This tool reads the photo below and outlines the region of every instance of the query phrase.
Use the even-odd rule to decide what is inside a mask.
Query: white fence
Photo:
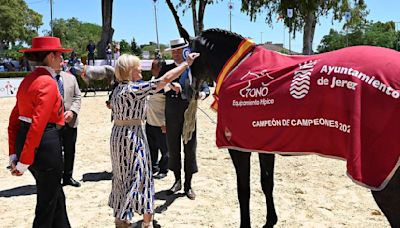
[[[5,97],[9,97],[16,96],[17,91],[20,84],[23,78],[5,78],[1,79],[0,77],[0,98]],[[152,62],[154,60],[141,60],[140,63],[143,71],[150,71]],[[95,65],[104,65],[106,64],[106,60],[101,60],[97,59],[99,60],[95,60]],[[173,63],[173,60],[166,60],[167,64]],[[114,61],[111,63],[114,64]]]
[[[11,97],[16,95],[18,88],[23,78],[3,78],[5,79],[0,79],[0,97]]]

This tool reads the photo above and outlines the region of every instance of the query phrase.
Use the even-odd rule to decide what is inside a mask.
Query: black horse
[[[215,81],[222,70],[237,50],[244,38],[237,34],[218,29],[211,29],[205,31],[200,35],[194,38],[184,37],[190,41],[192,50],[201,54],[195,61],[191,67],[192,74],[194,78],[192,86],[195,90],[198,89],[202,82],[210,77]],[[237,186],[238,198],[240,206],[240,214],[241,218],[240,227],[250,227],[249,198],[250,200],[250,159],[251,153],[239,151],[234,149],[228,149],[235,168],[237,177]],[[396,228],[400,227],[400,168],[393,172],[393,176],[383,190],[377,191],[371,190],[372,194],[376,202],[388,220],[391,226]],[[274,205],[273,195],[274,179],[273,180],[275,154],[259,153],[259,158],[261,170],[261,185],[266,198],[266,206],[267,210],[266,223],[263,227],[273,227],[277,222],[277,216]]]

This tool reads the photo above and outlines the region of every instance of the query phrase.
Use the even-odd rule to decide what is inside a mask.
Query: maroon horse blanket
[[[241,63],[222,79],[217,92],[218,108],[217,147],[269,153],[294,154],[315,154],[347,160],[347,173],[357,183],[374,190],[380,190],[384,188],[400,164],[400,56],[399,52],[383,48],[364,46],[353,47],[322,54],[307,56],[288,56],[267,50],[259,45]]]

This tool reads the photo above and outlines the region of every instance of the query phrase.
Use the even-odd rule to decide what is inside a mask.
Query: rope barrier
[[[211,122],[212,123],[216,125],[218,123],[212,119],[204,110],[199,107],[198,108],[202,113],[206,115],[206,116]]]

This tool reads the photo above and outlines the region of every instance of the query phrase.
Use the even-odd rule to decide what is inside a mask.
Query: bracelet
[[[187,61],[185,61],[181,63],[181,65],[185,65],[185,67],[189,67],[189,65]]]

